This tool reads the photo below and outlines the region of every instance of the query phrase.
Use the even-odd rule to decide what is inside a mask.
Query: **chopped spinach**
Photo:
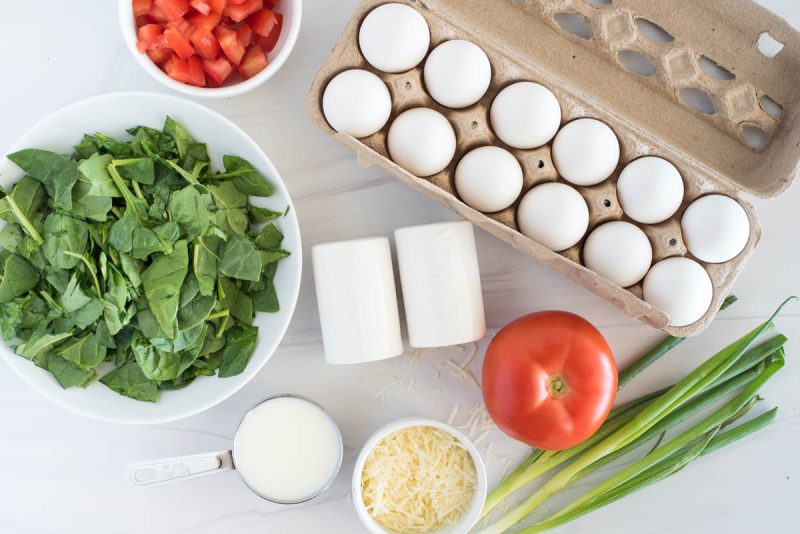
[[[274,221],[286,213],[252,205],[249,196],[269,197],[273,192],[266,178],[246,160],[232,155],[223,156],[224,172],[213,172],[206,145],[194,139],[184,127],[168,117],[161,130],[142,125],[129,129],[130,140],[115,139],[99,133],[85,135],[71,156],[30,148],[7,156],[27,174],[9,191],[0,193],[0,217],[6,224],[0,231],[0,331],[17,353],[50,372],[62,387],[84,387],[98,379],[101,364],[114,366],[98,380],[117,393],[142,401],[157,402],[158,390],[183,388],[200,376],[229,377],[243,372],[255,348],[259,328],[252,325],[256,312],[277,312],[279,305],[273,282],[278,261],[290,254],[281,248],[283,235]]]

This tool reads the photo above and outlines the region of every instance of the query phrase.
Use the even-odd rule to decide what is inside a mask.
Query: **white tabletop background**
[[[175,423],[145,427],[127,427],[87,420],[48,402],[4,366],[0,367],[0,532],[5,533],[257,533],[362,533],[348,491],[354,458],[365,439],[379,426],[399,416],[424,415],[446,420],[456,403],[461,407],[455,424],[462,424],[481,399],[477,385],[451,368],[477,356],[466,368],[478,377],[484,344],[409,355],[380,364],[345,367],[327,366],[323,360],[311,271],[307,261],[297,311],[281,347],[258,376],[236,395],[207,412]],[[452,213],[375,168],[360,168],[351,152],[313,126],[304,113],[304,96],[313,76],[335,43],[357,0],[306,0],[300,39],[292,57],[273,79],[254,92],[231,100],[202,102],[230,117],[258,142],[277,165],[295,201],[306,250],[316,243],[391,233],[397,227],[457,218]],[[763,407],[780,405],[779,420],[766,431],[695,463],[680,474],[569,525],[560,532],[647,533],[796,533],[800,483],[800,342],[800,305],[793,305],[779,318],[778,327],[791,337],[787,368],[766,386]],[[44,0],[17,2],[3,0],[0,24],[0,154],[37,120],[77,99],[113,91],[134,90],[168,91],[140,70],[121,39],[113,0]],[[123,480],[124,465],[138,460],[227,449],[240,416],[259,399],[284,391],[310,396],[326,406],[341,426],[346,448],[343,470],[331,489],[310,503],[291,507],[269,504],[249,492],[233,472],[148,490],[135,490]],[[624,394],[625,399],[672,382],[718,348],[750,329],[785,297],[800,290],[800,182],[776,199],[754,201],[766,236],[734,288],[741,302],[722,314],[705,334],[689,341],[641,376]],[[483,232],[477,232],[488,325],[493,332],[516,317],[535,310],[558,308],[576,312],[594,322],[609,340],[622,366],[662,336],[658,331],[625,316],[613,306]],[[526,449],[495,431],[481,438],[493,482],[497,480],[507,463],[522,458]],[[761,0],[764,4],[800,28],[800,5],[794,0]]]

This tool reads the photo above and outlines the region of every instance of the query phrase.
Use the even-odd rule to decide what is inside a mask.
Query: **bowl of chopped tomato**
[[[139,64],[154,78],[174,90],[194,96],[223,98],[239,95],[256,88],[274,75],[286,61],[296,42],[300,27],[302,8],[302,0],[119,0],[119,18],[125,41]]]

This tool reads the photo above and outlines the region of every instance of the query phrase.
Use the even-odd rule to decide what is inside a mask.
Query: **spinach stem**
[[[224,310],[219,312],[218,312],[208,315],[206,318],[207,321],[229,316],[229,310]]]
[[[138,220],[142,222],[143,218],[136,205],[136,199],[127,186],[117,170],[116,167],[120,162],[123,162],[127,160],[116,160],[108,165],[107,169],[113,181],[124,198],[127,204],[127,208],[132,209]]]
[[[10,208],[21,225],[34,241],[39,245],[43,245],[44,240],[28,218],[26,217],[13,198],[13,195],[7,195],[6,198]]]
[[[225,331],[229,318],[229,314],[226,313],[222,319],[222,321],[218,330],[215,334],[216,338],[221,338],[223,334]]]
[[[146,202],[146,200],[141,190],[139,184],[135,181],[131,181],[135,193],[137,197],[139,197],[142,201]]]
[[[63,315],[63,307],[54,300],[51,295],[50,295],[45,291],[40,291],[39,293],[42,298],[50,304],[50,306],[57,310],[61,314]]]
[[[99,281],[96,275],[96,271],[93,265],[82,255],[69,251],[64,251],[63,253],[72,257],[77,258],[83,262],[86,266],[93,279],[94,284],[98,299],[102,297],[102,293],[100,287]]]

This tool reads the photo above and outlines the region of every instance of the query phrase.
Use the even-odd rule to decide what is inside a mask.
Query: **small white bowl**
[[[445,431],[459,440],[470,454],[475,466],[477,478],[475,493],[471,504],[459,522],[435,531],[435,534],[463,534],[469,531],[479,519],[488,492],[488,483],[485,465],[478,449],[466,436],[451,426],[434,420],[419,418],[406,418],[392,422],[381,428],[370,437],[363,446],[355,464],[352,483],[353,502],[357,514],[362,523],[371,534],[395,534],[380,526],[370,515],[364,504],[361,486],[361,477],[365,462],[370,453],[383,438],[396,431],[404,428],[418,426],[429,426]]]
[[[172,79],[144,53],[137,51],[137,30],[132,8],[131,0],[118,0],[118,16],[124,39],[131,53],[145,71],[162,84],[174,90],[191,96],[213,98],[226,98],[243,94],[256,88],[272,77],[284,64],[294,47],[298,37],[302,18],[302,0],[279,0],[274,12],[283,14],[283,24],[281,34],[274,49],[268,53],[268,66],[255,76],[249,79],[214,88],[192,86]]]

